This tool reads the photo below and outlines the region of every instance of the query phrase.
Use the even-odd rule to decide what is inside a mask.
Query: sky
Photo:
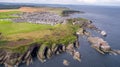
[[[19,3],[32,3],[45,4],[69,4],[82,5],[115,5],[120,6],[120,0],[0,0],[0,2],[6,2]]]

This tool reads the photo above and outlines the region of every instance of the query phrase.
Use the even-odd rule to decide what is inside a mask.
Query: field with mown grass
[[[0,19],[7,19],[14,18],[18,18],[15,16],[11,16],[14,14],[21,13],[21,12],[16,10],[14,11],[10,10],[12,11],[4,12],[5,11],[1,12],[0,13]]]

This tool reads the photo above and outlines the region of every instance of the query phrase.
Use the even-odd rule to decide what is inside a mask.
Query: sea
[[[111,47],[111,48],[116,49],[120,49],[120,29],[119,31],[120,27],[120,6],[101,6],[85,5],[56,5],[58,4],[54,5],[47,4],[43,5],[42,6],[44,6],[61,7],[66,7],[72,9],[82,11],[86,13],[84,13],[71,15],[71,17],[79,17],[86,18],[92,21],[93,21],[93,22],[98,28],[107,32],[107,37],[105,37],[98,35],[100,37],[107,41]],[[80,45],[80,46],[77,50],[80,52],[81,56],[81,62],[79,62],[73,59],[72,56],[67,53],[63,53],[59,55],[57,55],[48,60],[44,63],[42,63],[36,58],[33,59],[33,63],[28,66],[24,65],[26,64],[21,64],[19,67],[67,67],[65,66],[63,64],[63,60],[65,59],[69,61],[70,62],[69,66],[66,66],[68,67],[120,67],[120,55],[110,55],[108,54],[104,55],[99,53],[94,49],[90,46],[90,42],[89,44],[85,37],[79,37]],[[40,6],[42,5],[38,5],[38,4],[35,6]],[[0,66],[0,67],[4,67],[5,66]],[[11,4],[6,4],[9,5]],[[31,4],[27,5],[28,6]],[[95,34],[94,36],[96,36]]]

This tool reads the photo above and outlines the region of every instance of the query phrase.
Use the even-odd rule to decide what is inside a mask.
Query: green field
[[[2,32],[2,34],[7,36],[10,35],[14,34],[21,33],[29,32],[39,30],[43,30],[52,28],[52,26],[50,25],[37,24],[25,23],[14,23],[10,21],[0,21],[0,32]]]
[[[14,18],[18,18],[16,16],[12,16],[13,14],[22,13],[18,11],[11,11],[9,12],[0,12],[0,19],[5,19]]]

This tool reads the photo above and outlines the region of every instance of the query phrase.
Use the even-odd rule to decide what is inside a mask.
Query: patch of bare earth
[[[60,9],[61,8],[57,9],[59,8],[46,7],[21,7],[18,9],[4,9],[0,10],[0,12],[5,12],[14,11],[27,12],[47,12],[55,10],[62,10],[62,8]]]
[[[42,7],[38,8],[32,7],[22,7],[18,9],[4,9],[0,10],[0,12],[6,12],[15,11],[28,12],[43,12],[47,11],[47,8]]]
[[[41,6],[41,8],[29,7],[22,7],[18,9],[22,12],[44,12],[48,10],[46,8],[42,8]]]
[[[5,12],[16,11],[20,11],[16,9],[3,9],[1,10],[0,11],[1,12]]]
[[[19,46],[26,45],[32,42],[33,40],[28,39],[30,40],[26,39],[24,40],[14,41],[10,41],[6,44],[8,47],[12,47]]]

